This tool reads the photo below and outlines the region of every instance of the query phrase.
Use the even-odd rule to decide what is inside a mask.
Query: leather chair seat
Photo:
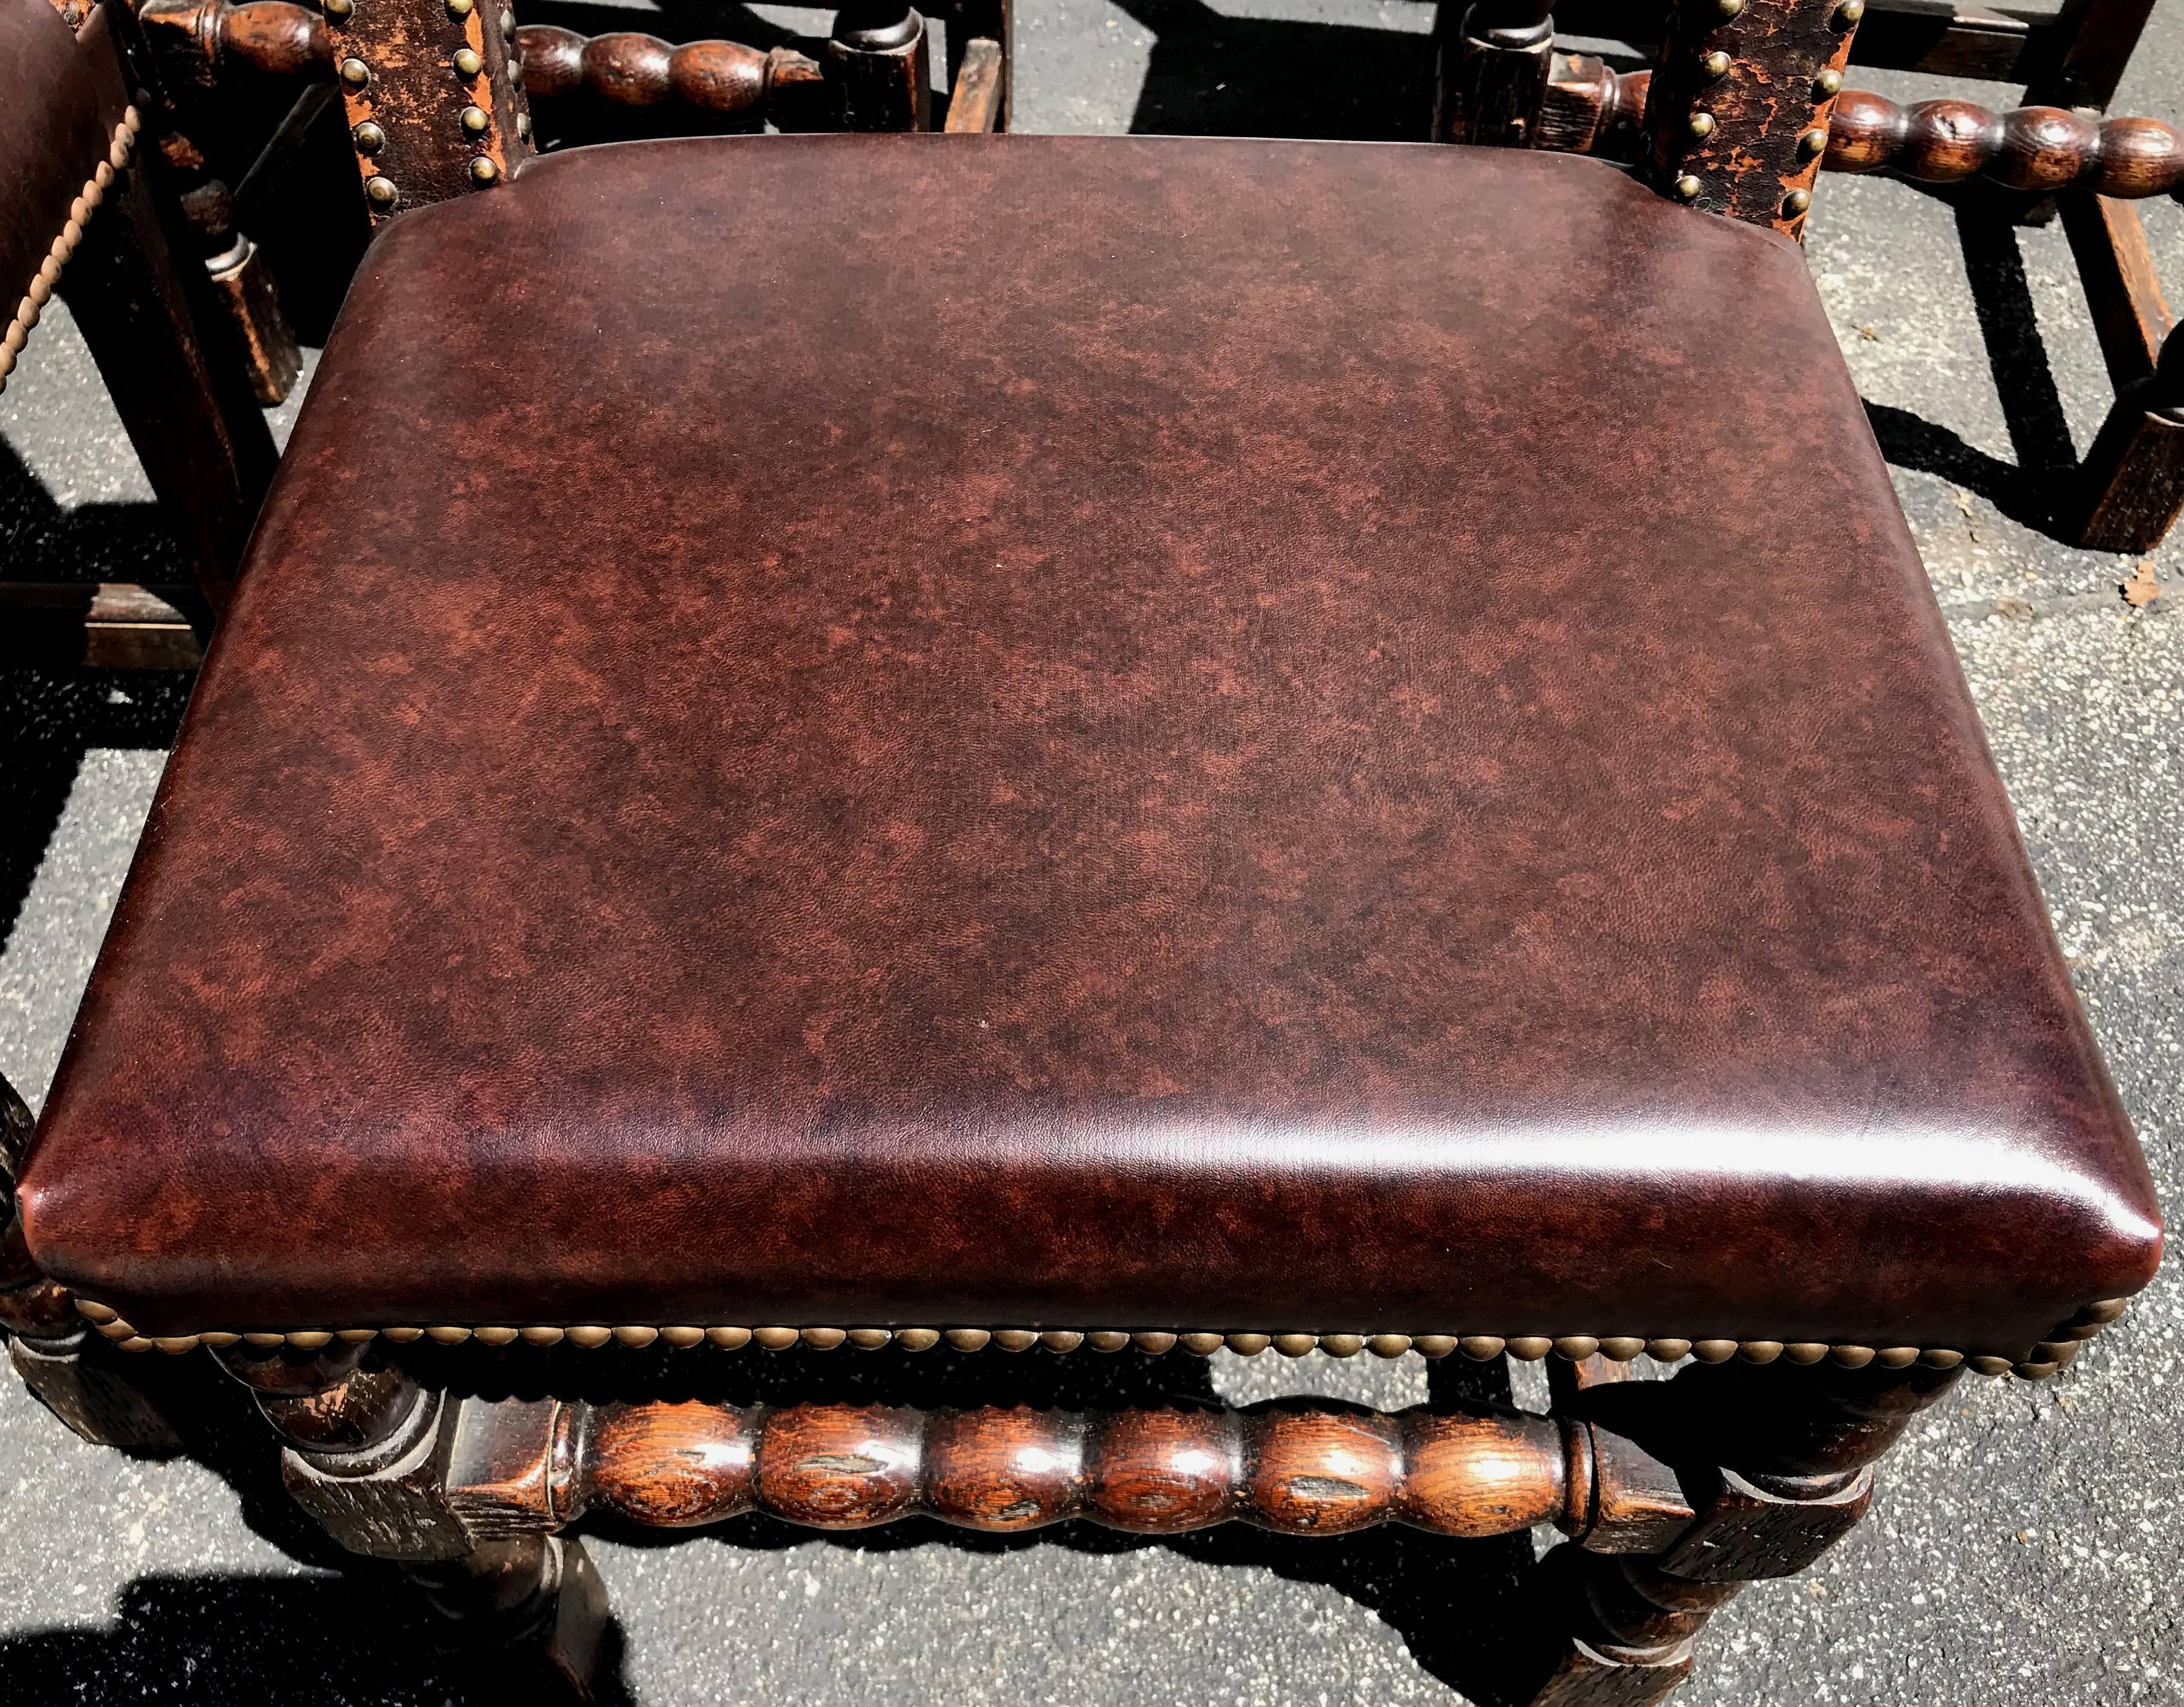
[[[2080,1306],[2142,1285],[2159,1251],[2153,1187],[2073,994],[1947,634],[1799,250],[1770,233],[1673,207],[1602,163],[1518,152],[1225,140],[832,137],[682,140],[575,151],[387,229],[352,290],[200,683],[24,1179],[26,1236],[47,1271],[150,1334],[413,1324],[773,1323],[1764,1338],[2022,1354]]]

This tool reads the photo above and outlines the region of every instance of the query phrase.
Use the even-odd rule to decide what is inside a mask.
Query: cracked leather
[[[2142,1285],[2159,1250],[2152,1183],[2076,1003],[1936,603],[1799,251],[1778,236],[1667,205],[1603,163],[1518,151],[1142,138],[811,136],[688,140],[579,150],[395,224],[376,244],[319,370],[92,981],[22,1187],[31,1247],[50,1271],[148,1332],[413,1321],[929,1324],[1765,1337],[2020,1354],[2079,1304]]]

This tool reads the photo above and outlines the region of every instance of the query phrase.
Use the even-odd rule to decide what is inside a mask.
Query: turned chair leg
[[[451,1646],[494,1650],[498,1677],[507,1681],[506,1665],[531,1663],[582,1700],[594,1699],[610,1626],[605,1588],[581,1543],[551,1533],[550,1499],[541,1488],[538,1510],[526,1514],[450,1498],[451,1469],[472,1481],[488,1474],[493,1437],[464,1435],[461,1402],[422,1388],[398,1365],[365,1360],[365,1345],[332,1340],[311,1348],[242,1343],[215,1353],[229,1373],[254,1390],[259,1408],[282,1442],[282,1476],[289,1493],[343,1546],[361,1555],[398,1561],[445,1620]]]
[[[1919,1411],[1938,1398],[1961,1373],[1960,1368],[1799,1368],[1782,1365],[1693,1366],[1668,1382],[1576,1382],[1559,1397],[1568,1409],[1641,1441],[1674,1466],[1694,1518],[1663,1546],[1646,1553],[1620,1551],[1630,1531],[1591,1534],[1557,1549],[1546,1562],[1542,1584],[1561,1636],[1549,1676],[1532,1699],[1537,1707],[1652,1707],[1691,1675],[1694,1638],[1710,1615],[1749,1582],[1797,1574],[1815,1561],[1863,1517],[1873,1499],[1874,1465]]]

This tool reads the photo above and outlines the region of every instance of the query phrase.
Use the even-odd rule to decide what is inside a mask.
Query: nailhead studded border
[[[21,300],[4,335],[0,336],[0,392],[3,392],[20,352],[51,297],[65,265],[80,245],[87,225],[118,172],[125,168],[142,122],[137,108],[131,104],[114,129],[107,158],[100,162],[70,207],[69,220],[55,239]]]
[[[75,1306],[102,1335],[132,1353],[154,1349],[180,1355],[203,1345],[217,1348],[240,1343],[312,1351],[335,1341],[410,1343],[555,1345],[695,1348],[788,1349],[793,1347],[928,1349],[944,1342],[958,1350],[1072,1352],[1081,1348],[1114,1354],[1130,1348],[1156,1355],[1178,1348],[1201,1357],[1224,1348],[1250,1357],[1270,1349],[1297,1358],[1316,1350],[1342,1359],[1366,1352],[1390,1359],[1413,1351],[1433,1359],[1459,1353],[1479,1362],[1507,1355],[1529,1362],[1555,1355],[1574,1362],[1597,1354],[1624,1363],[1644,1353],[1666,1363],[1690,1356],[1710,1365],[1730,1361],[1903,1368],[1916,1363],[1942,1370],[1964,1364],[1981,1375],[2046,1380],[2075,1360],[2084,1343],[2122,1314],[2128,1300],[2113,1299],[2086,1305],[2020,1362],[1948,1348],[1659,1337],[1568,1336],[1562,1337],[1289,1332],[1245,1333],[957,1328],[880,1328],[606,1326],[440,1326],[143,1337],[108,1306],[78,1298]]]

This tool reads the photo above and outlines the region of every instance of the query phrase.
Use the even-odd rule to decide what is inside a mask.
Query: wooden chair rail
[[[2118,200],[2176,194],[2184,186],[2184,136],[2161,120],[2131,116],[2097,121],[2056,107],[2027,107],[1999,113],[1960,99],[1934,100],[1906,106],[1869,92],[1845,89],[1836,99],[1827,128],[1823,170],[1849,173],[1885,172],[1922,182],[1945,183],[1979,178],[2033,194],[2079,187]],[[1597,59],[1573,56],[1562,61],[1548,86],[1538,133],[1540,147],[1574,152],[1607,152],[1632,132],[1649,98],[1651,71],[1616,72]]]
[[[1290,1534],[1332,1534],[1396,1521],[1445,1535],[1487,1537],[1547,1522],[1577,1535],[1595,1520],[1591,1430],[1582,1422],[1527,1415],[1381,1414],[1326,1404],[1249,1410],[1135,1410],[1100,1415],[1010,1409],[924,1412],[900,1407],[802,1405],[781,1410],[692,1402],[612,1404],[558,1426],[573,1431],[557,1515],[602,1509],[644,1524],[678,1526],[709,1523],[752,1510],[819,1529],[864,1528],[922,1513],[968,1529],[1012,1533],[1075,1518],[1135,1533],[1174,1533],[1235,1521]],[[538,1450],[549,1443],[537,1407]]]
[[[788,49],[762,50],[718,39],[675,44],[639,32],[616,32],[589,38],[555,25],[520,25],[515,37],[529,98],[548,102],[583,93],[612,105],[636,108],[668,107],[727,117],[760,112],[772,118],[777,105],[793,122],[803,114],[792,104],[822,78],[817,62]],[[197,0],[195,4],[147,7],[143,18],[154,49],[177,75],[201,83],[217,76],[220,67],[231,62],[277,75],[333,80],[336,58],[324,20],[316,10],[282,0],[257,0],[239,6],[229,0]]]

